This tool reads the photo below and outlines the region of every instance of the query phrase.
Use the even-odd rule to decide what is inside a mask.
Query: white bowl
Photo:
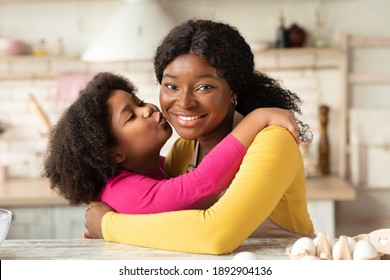
[[[8,210],[0,208],[0,247],[7,235],[11,222],[12,216],[12,212]]]

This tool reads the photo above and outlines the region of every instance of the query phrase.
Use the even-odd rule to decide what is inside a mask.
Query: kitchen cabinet
[[[341,147],[338,161],[340,165],[339,174],[351,181],[356,190],[357,200],[353,203],[342,203],[338,206],[339,216],[338,230],[342,233],[346,231],[351,235],[389,226],[390,216],[388,203],[390,196],[390,175],[389,171],[390,157],[390,129],[388,122],[390,115],[390,104],[388,96],[390,85],[390,69],[389,65],[390,36],[347,34],[343,34],[341,38],[342,57],[340,66],[342,78],[341,106],[339,140]]]
[[[13,214],[12,222],[6,239],[64,239],[79,238],[83,236],[84,230],[84,216],[86,207],[53,206],[36,206],[32,207],[7,207]]]
[[[0,185],[0,207],[9,209],[13,214],[12,222],[6,239],[23,239],[46,238],[51,239],[68,238],[78,238],[82,236],[84,232],[84,217],[87,206],[72,207],[68,205],[67,201],[50,190],[48,181],[41,179],[12,179]]]
[[[390,80],[390,69],[379,65],[375,53],[384,53],[388,57],[390,50],[390,37],[366,36],[347,34],[343,34],[341,47],[343,52],[342,68],[343,82],[343,95],[342,105],[344,109],[342,119],[343,151],[339,154],[342,169],[340,173],[344,176],[349,175],[353,183],[359,188],[374,188],[390,189],[390,179],[388,169],[390,163],[389,140],[390,131],[387,120],[390,116],[390,107],[385,102],[379,106],[370,104],[358,107],[354,102],[355,98],[367,93],[372,101],[382,91],[389,92]],[[361,62],[366,60],[372,61],[362,67]],[[380,60],[380,64],[386,64],[386,61]]]

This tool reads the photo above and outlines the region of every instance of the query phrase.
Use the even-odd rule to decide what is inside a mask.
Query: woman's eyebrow
[[[163,75],[163,79],[164,77],[173,78],[177,78],[177,76],[170,74],[167,73]]]
[[[220,80],[222,78],[216,75],[212,74],[207,73],[209,74],[204,74],[196,76],[194,77],[198,79],[207,78],[211,78],[216,80]]]
[[[222,78],[216,75],[207,73],[208,74],[203,74],[195,76],[196,79],[209,78],[211,78],[216,80],[220,80]],[[166,77],[175,79],[176,77],[177,79],[177,76],[167,73],[168,74],[164,74],[163,77],[164,78]]]

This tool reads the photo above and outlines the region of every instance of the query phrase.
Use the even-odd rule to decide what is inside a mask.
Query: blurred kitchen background
[[[390,1],[386,0],[180,0],[74,0],[0,0],[0,182],[0,207],[12,209],[20,223],[10,229],[9,238],[61,238],[81,234],[78,227],[73,234],[69,232],[69,223],[83,224],[84,207],[72,213],[66,205],[33,205],[27,201],[7,204],[7,196],[11,191],[5,189],[4,185],[15,180],[26,182],[39,182],[42,158],[47,142],[48,132],[63,111],[77,96],[79,89],[98,71],[110,71],[125,75],[138,86],[140,96],[158,105],[158,86],[154,76],[152,60],[153,52],[159,41],[169,29],[187,19],[200,17],[226,22],[236,26],[250,44],[255,55],[256,67],[276,78],[303,99],[301,120],[309,123],[314,135],[314,143],[302,147],[308,179],[334,176],[352,186],[354,194],[353,199],[331,201],[330,213],[335,219],[334,235],[352,235],[390,226],[390,126],[387,122],[390,116],[390,39],[377,39],[373,37],[390,38],[390,16]],[[286,33],[286,43],[279,37],[282,24]],[[324,148],[325,154],[320,156],[319,147],[326,139]],[[41,217],[50,217],[56,225],[48,224]],[[320,123],[320,107],[326,109],[323,115]],[[361,49],[355,49],[355,45],[366,45]],[[163,152],[168,152],[169,141]],[[326,207],[316,211],[328,211]],[[58,228],[68,234],[60,234]]]

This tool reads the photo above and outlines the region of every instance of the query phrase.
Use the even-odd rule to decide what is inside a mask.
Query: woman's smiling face
[[[222,137],[226,136],[226,131],[231,129],[231,121],[228,121],[228,116],[234,112],[234,107],[233,107],[235,96],[231,89],[229,84],[207,60],[192,53],[179,56],[167,65],[164,71],[160,91],[160,104],[164,115],[181,137],[189,140],[200,139],[210,139],[214,137]]]

